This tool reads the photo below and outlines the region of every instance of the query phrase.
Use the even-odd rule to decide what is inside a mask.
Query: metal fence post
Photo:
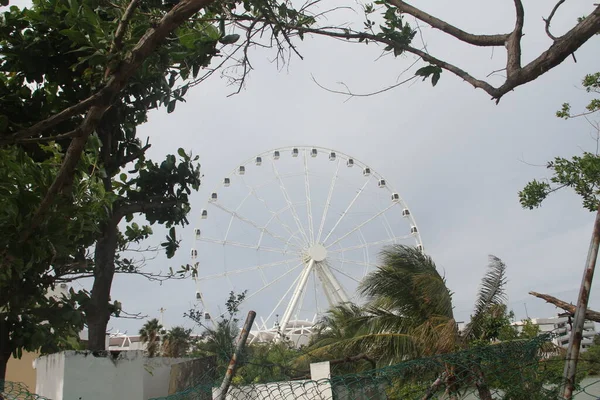
[[[599,205],[595,220],[593,231],[580,290],[567,352],[564,372],[563,376],[565,385],[563,395],[564,399],[571,400],[574,388],[577,365],[583,333],[586,312],[597,258],[600,241],[600,205]]]

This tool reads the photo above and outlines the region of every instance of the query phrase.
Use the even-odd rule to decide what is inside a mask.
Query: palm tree
[[[495,256],[491,256],[489,265],[480,287],[471,321],[463,332],[459,332],[453,315],[452,294],[446,285],[446,281],[439,273],[432,259],[414,247],[395,245],[382,250],[380,266],[366,277],[359,287],[359,291],[366,299],[365,305],[343,304],[333,308],[320,322],[319,333],[310,348],[309,355],[319,357],[332,354],[347,356],[366,354],[382,365],[394,363],[413,358],[448,353],[466,347],[471,340],[490,340],[488,332],[482,328],[485,315],[506,301],[504,290],[505,279],[505,264]],[[490,399],[489,390],[483,385],[479,386],[481,399]]]
[[[162,348],[163,356],[176,358],[186,356],[190,350],[191,342],[191,330],[177,325],[167,332],[164,339]]]
[[[474,339],[489,340],[489,334],[482,328],[484,316],[506,301],[504,290],[505,279],[505,264],[495,256],[491,256],[488,269],[482,280],[471,321],[463,332],[459,333],[453,314],[452,294],[446,285],[446,281],[439,273],[432,259],[414,247],[395,245],[383,250],[381,254],[382,265],[367,276],[358,288],[366,301],[363,306],[347,303],[332,308],[320,322],[318,333],[311,347],[314,353],[342,350],[349,355],[353,348],[360,348],[381,362],[396,362],[410,358],[451,352],[463,347]]]
[[[148,320],[142,327],[139,332],[142,343],[146,344],[146,351],[149,357],[155,357],[158,353],[160,345],[160,335],[163,328],[158,319],[154,318],[155,319]]]

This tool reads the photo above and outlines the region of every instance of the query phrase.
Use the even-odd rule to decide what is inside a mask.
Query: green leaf
[[[121,173],[120,176],[120,178],[122,182],[126,182],[127,178],[127,174],[123,173]]]
[[[184,149],[182,148],[178,148],[178,152],[179,156],[186,160],[189,159],[189,156],[186,154]]]
[[[89,43],[85,35],[80,31],[73,29],[64,29],[58,32],[66,36],[72,41],[77,44],[83,45],[85,44],[89,44]]]
[[[432,86],[434,86],[435,87],[440,78],[441,74],[436,72],[432,76]]]
[[[231,34],[229,35],[224,36],[218,41],[221,43],[227,45],[236,43],[240,38],[240,35],[238,34]]]
[[[173,100],[169,102],[167,106],[167,111],[168,113],[172,113],[175,109],[176,104],[176,100]]]

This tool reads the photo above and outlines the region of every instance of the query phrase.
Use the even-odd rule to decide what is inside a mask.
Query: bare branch
[[[144,315],[140,312],[136,313],[130,313],[123,310],[120,310],[120,312],[118,316],[114,316],[115,318],[126,319],[144,319],[148,317],[148,315]]]
[[[397,7],[400,12],[408,14],[430,25],[434,28],[438,29],[464,42],[478,46],[503,46],[511,34],[483,35],[477,35],[468,33],[413,6],[401,0],[390,0],[389,2]]]
[[[438,66],[453,73],[471,84],[476,88],[480,88],[484,90],[495,98],[500,96],[497,89],[486,82],[476,79],[465,71],[453,65],[432,56],[421,50],[405,45],[399,45],[395,42],[389,39],[382,38],[371,34],[359,32],[354,33],[348,30],[342,32],[338,32],[319,29],[307,28],[294,28],[299,31],[307,33],[311,33],[333,37],[348,39],[367,39],[375,42],[384,43],[401,49],[405,51],[416,55],[420,57],[425,61]]]
[[[576,307],[572,304],[568,303],[550,295],[538,293],[533,291],[528,293],[529,294],[544,300],[548,303],[552,304],[559,308],[563,309],[573,315],[575,314]],[[600,312],[588,309],[585,315],[585,319],[596,322],[600,322]]]
[[[510,76],[504,84],[498,89],[499,95],[496,99],[519,86],[534,80],[551,69],[563,62],[567,57],[573,53],[600,30],[600,5],[593,12],[579,23],[567,33],[559,38],[545,51],[541,55],[519,70],[517,74]]]
[[[349,98],[356,97],[367,97],[375,95],[391,90],[408,82],[412,80],[417,78],[417,76],[413,76],[409,78],[387,87],[374,92],[358,94],[351,91],[344,83],[340,82],[346,89],[346,91],[339,91],[328,88],[322,85],[317,81],[313,75],[311,75],[312,80],[314,81],[316,85],[325,90],[329,92],[337,94],[341,94],[349,96]]]
[[[551,21],[559,7],[567,0],[559,0],[552,10],[550,14],[547,19],[543,18],[542,18],[545,23],[545,29],[546,33],[552,40],[556,41],[557,39],[550,31],[550,27]]]

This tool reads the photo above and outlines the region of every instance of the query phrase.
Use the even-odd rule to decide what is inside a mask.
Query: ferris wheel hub
[[[318,262],[322,262],[327,256],[327,251],[325,247],[321,244],[317,243],[318,244],[313,244],[308,250],[308,255],[313,261]]]

